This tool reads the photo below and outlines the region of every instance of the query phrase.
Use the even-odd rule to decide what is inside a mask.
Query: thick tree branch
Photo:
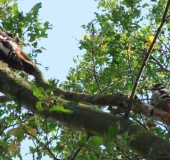
[[[121,94],[115,93],[107,95],[99,94],[94,95],[77,93],[75,92],[70,92],[56,87],[56,90],[54,90],[54,95],[57,96],[61,96],[63,99],[68,100],[75,101],[79,101],[92,104],[99,105],[111,105],[121,107],[125,109],[126,109],[129,102],[129,98]],[[153,111],[153,107],[143,103],[136,103],[134,106],[133,111],[134,109],[137,113],[141,113],[145,115],[146,116],[151,116],[151,111],[152,113],[153,118],[154,118],[163,122],[166,124],[170,125],[170,115],[158,109],[154,109],[154,113]],[[14,82],[14,85],[13,83],[9,85],[5,79],[4,78],[8,75],[4,76],[6,75],[2,76],[1,81],[5,83],[5,84],[0,86],[0,90],[1,92],[2,90],[6,97],[2,97],[9,101],[13,99],[14,100],[18,98],[16,97],[11,97],[11,95],[16,95],[9,93],[13,90],[16,91],[16,87]],[[47,89],[51,86],[50,85],[45,79],[42,73],[37,66],[35,66],[36,70],[35,77],[35,81],[38,87],[44,87],[42,88]],[[7,64],[6,64],[1,61],[0,62],[0,74],[3,70],[5,71],[15,75],[14,77],[10,77],[10,79],[12,79],[17,76],[19,76],[18,77],[17,81],[21,82],[20,81],[25,83],[26,84],[25,86],[26,88],[28,84],[24,79],[13,72],[8,68]],[[11,86],[15,88],[7,88]],[[4,90],[3,87],[3,86],[6,86]]]
[[[66,108],[72,109],[73,114],[68,114],[56,112],[39,111],[36,107],[38,100],[33,94],[30,84],[21,77],[14,72],[8,68],[6,64],[0,61],[0,91],[10,98],[16,102],[20,104],[25,108],[42,117],[50,119],[57,123],[79,130],[84,131],[93,135],[102,136],[100,137],[105,137],[108,131],[109,126],[113,126],[118,128],[118,134],[128,131],[129,137],[131,137],[129,145],[132,150],[142,155],[147,155],[151,156],[155,155],[159,157],[158,153],[162,154],[164,153],[168,153],[170,149],[170,142],[169,142],[154,135],[145,129],[141,126],[129,120],[117,117],[111,114],[100,111],[86,105],[76,103],[74,104],[70,102],[54,96],[54,98]],[[128,98],[122,97],[118,99],[123,101],[114,101],[118,104],[127,105]],[[106,95],[109,97],[114,99],[116,95]],[[97,101],[98,99],[97,103],[101,102],[99,98],[96,95]],[[135,103],[137,106],[143,104],[140,102]],[[106,98],[106,102],[105,100],[104,103],[109,102],[110,100]],[[101,95],[101,98],[104,98],[105,95]]]
[[[11,101],[12,100],[7,97],[2,95],[1,97],[0,95],[0,103],[3,103]]]

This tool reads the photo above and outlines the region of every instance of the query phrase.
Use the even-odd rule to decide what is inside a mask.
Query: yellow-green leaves
[[[131,50],[126,50],[125,49],[124,54],[126,58],[130,58],[133,53]]]
[[[81,34],[81,37],[84,39],[90,39],[90,36],[87,34]]]
[[[145,48],[148,50],[150,47],[154,39],[154,36],[148,36],[145,43]],[[153,48],[154,48],[155,50],[158,45],[156,44],[155,43]]]
[[[14,128],[11,129],[7,131],[7,135],[16,137],[12,140],[11,146],[10,144],[9,150],[10,150],[12,154],[18,154],[20,153],[20,149],[21,143],[25,138],[25,134],[27,134],[27,135],[35,137],[36,135],[36,130],[33,128],[27,125],[29,124],[26,123],[24,124],[20,124],[18,127]]]
[[[126,58],[130,58],[132,56],[133,52],[133,50],[132,52],[129,46],[125,47],[128,48],[123,52],[125,53],[123,53]]]
[[[69,109],[65,109],[62,105],[57,102],[56,104],[52,106],[52,107],[48,110],[52,112],[53,111],[62,112],[68,114],[72,114],[73,112],[73,111]]]
[[[36,132],[34,128],[32,128],[25,123],[26,124],[20,124],[18,127],[10,129],[9,131],[8,129],[7,135],[12,135],[18,138],[19,138],[19,140],[25,139],[24,138],[23,134],[26,134],[24,133],[34,136],[36,136]]]
[[[10,150],[12,154],[19,154],[20,152],[20,150],[21,142],[16,140],[17,139],[14,139],[11,144],[9,148],[9,152]]]

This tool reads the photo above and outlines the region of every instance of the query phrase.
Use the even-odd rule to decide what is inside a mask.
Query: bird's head
[[[147,90],[150,90],[152,92],[156,90],[159,90],[165,88],[165,86],[163,84],[159,83],[157,84],[156,84],[151,88]]]

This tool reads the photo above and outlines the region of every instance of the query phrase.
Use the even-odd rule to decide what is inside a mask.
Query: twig
[[[44,147],[44,148],[51,156],[51,158],[52,156],[54,160],[61,160],[57,158],[52,152],[48,146],[44,144],[35,136],[34,136],[26,131],[26,133],[32,137],[43,147]],[[39,149],[38,148],[38,150],[39,150]]]
[[[76,151],[71,159],[68,160],[74,160],[79,153],[81,151],[82,147],[78,147],[76,150]]]
[[[116,137],[114,141],[114,142],[116,146],[117,150],[121,152],[123,158],[127,159],[125,160],[130,160],[130,156],[126,154],[127,153],[123,150],[125,149],[121,147],[118,143]]]
[[[70,160],[74,160],[80,152],[85,145],[86,145],[90,138],[90,134],[89,136],[88,134],[86,142],[83,144],[83,146],[77,148],[75,152],[71,153],[73,154],[67,159]]]
[[[46,143],[46,147],[49,147],[49,143],[48,134],[48,123],[47,125],[48,121],[46,117],[45,120],[45,131]]]
[[[129,118],[129,114],[131,110],[133,102],[134,96],[135,98],[135,93],[138,86],[139,81],[142,75],[147,64],[151,54],[152,50],[157,38],[158,38],[158,36],[160,33],[163,26],[167,19],[166,19],[168,11],[169,6],[170,4],[170,0],[168,0],[165,10],[162,20],[162,21],[160,25],[157,30],[156,34],[152,43],[145,57],[142,65],[139,72],[134,85],[133,88],[132,93],[131,95],[129,104],[127,110],[124,115],[125,118]]]
[[[168,70],[168,69],[163,67],[163,66],[154,56],[150,55],[150,58],[154,60],[155,61],[158,66],[159,64],[159,66],[162,70],[166,72],[170,72],[170,70]]]
[[[165,46],[165,50],[166,48],[169,52],[170,51],[166,44],[158,37],[158,40]]]
[[[161,69],[162,70],[165,72],[170,72],[170,70],[169,70],[162,65],[153,55],[150,55],[150,59],[153,59],[156,63]],[[143,54],[147,55],[145,53]],[[142,51],[144,52],[146,51]]]
[[[114,85],[116,85],[124,81],[127,77],[126,75],[124,78],[123,78],[119,81],[115,83],[113,83],[109,85],[102,89],[102,93],[107,89]]]
[[[101,94],[102,92],[102,90],[99,83],[99,80],[96,73],[97,73],[96,70],[96,65],[95,58],[95,54],[94,56],[95,50],[93,46],[92,47],[92,52],[91,50],[92,56],[93,70],[93,75],[97,84],[98,88]],[[94,37],[94,27],[92,23],[92,30],[93,30],[92,34]]]

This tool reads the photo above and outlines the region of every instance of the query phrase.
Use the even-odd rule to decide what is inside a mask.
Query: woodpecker
[[[159,83],[160,84],[156,84],[152,87],[154,88],[148,89],[149,90],[152,92],[151,101],[151,105],[152,105],[156,108],[161,109],[166,112],[170,113],[170,91],[167,89],[166,88],[163,84]]]
[[[21,70],[22,70],[31,75],[33,75],[33,74],[35,70],[34,65],[33,63],[29,61],[29,59],[25,56],[20,47],[13,38],[4,32],[0,31],[0,60],[2,60],[6,63],[7,63],[9,67],[14,69]]]

